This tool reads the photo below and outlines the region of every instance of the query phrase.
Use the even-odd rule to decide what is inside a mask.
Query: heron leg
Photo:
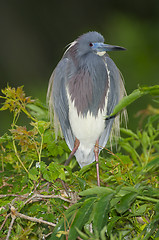
[[[99,170],[99,161],[98,157],[99,151],[99,143],[97,139],[94,149],[94,151],[96,163],[97,178],[97,185],[100,186]]]
[[[67,166],[70,162],[70,161],[76,152],[80,144],[79,140],[76,138],[74,143],[74,147],[72,151],[69,156],[64,165]]]

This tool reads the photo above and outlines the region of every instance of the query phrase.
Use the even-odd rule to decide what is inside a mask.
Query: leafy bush
[[[13,115],[13,121],[7,133],[0,137],[0,176],[0,221],[1,225],[0,230],[0,238],[2,239],[54,239],[66,239],[70,240],[79,239],[105,240],[106,239],[115,240],[120,239],[159,239],[159,109],[150,106],[139,114],[146,118],[146,123],[142,126],[142,130],[133,131],[129,129],[121,128],[121,136],[118,140],[118,149],[114,146],[112,150],[104,149],[100,156],[100,175],[102,187],[96,187],[96,167],[94,163],[80,169],[74,158],[68,166],[63,165],[70,152],[65,142],[62,138],[55,139],[54,129],[51,129],[50,124],[47,118],[47,108],[40,101],[31,99],[31,97],[26,97],[22,87],[12,88],[8,86],[6,89],[2,90],[4,102],[0,110],[5,110],[9,109]],[[114,115],[124,107],[143,95],[148,94],[159,95],[159,86],[154,86],[137,89],[127,97],[125,97],[115,110]],[[18,123],[22,111],[29,120],[28,126],[19,126]],[[159,101],[156,98],[157,105]]]

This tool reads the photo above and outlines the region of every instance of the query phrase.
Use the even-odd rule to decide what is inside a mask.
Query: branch
[[[43,199],[47,199],[58,198],[67,202],[72,203],[72,201],[59,195],[53,195],[55,194],[49,195],[35,194],[34,195],[25,201],[24,205],[25,205],[29,202],[34,201],[38,201]]]
[[[44,195],[35,193],[35,194],[25,201],[24,205],[25,205],[29,202],[34,201],[32,200],[37,201],[43,199],[45,199],[58,198],[67,202],[71,203],[74,202],[66,198],[59,195],[53,195],[55,194],[49,195]],[[28,197],[29,194],[22,195],[16,194],[0,194],[0,198],[9,197],[17,197],[24,198],[24,199]]]
[[[16,217],[18,217],[34,222],[43,223],[54,227],[57,225],[55,224],[51,222],[50,222],[40,219],[34,217],[30,217],[26,215],[22,214],[18,212],[15,213]]]
[[[10,240],[9,239],[13,225],[16,218],[16,216],[14,214],[14,209],[16,208],[12,207],[11,208],[11,215],[12,219],[9,227],[8,233],[6,239],[6,240]],[[13,213],[12,215],[12,211],[13,209]]]
[[[5,218],[0,228],[0,232],[1,231],[6,222],[8,218],[11,214],[10,212]]]
[[[22,195],[16,194],[0,194],[0,198],[11,197],[18,197],[19,196],[20,197]]]
[[[16,211],[16,210],[12,205],[11,208],[11,212],[12,220],[14,217],[14,220],[17,216],[18,217],[34,222],[43,223],[54,227],[57,225],[55,224],[51,222],[50,222],[40,219],[34,217],[30,217],[26,215],[20,213]],[[13,222],[14,224],[14,221]],[[11,224],[10,225],[11,227]]]
[[[58,198],[67,202],[72,203],[72,201],[66,198],[59,195],[53,195],[55,194],[50,195],[46,195],[36,194],[36,197],[39,198],[49,198],[47,199],[52,198]]]
[[[10,236],[11,232],[14,222],[15,218],[18,217],[25,219],[29,221],[41,223],[49,225],[55,227],[56,225],[57,224],[40,219],[34,217],[30,217],[26,215],[20,213],[16,211],[15,207],[13,206],[11,206],[11,213],[8,214],[2,224],[0,228],[0,230],[2,229],[6,222],[9,216],[11,215],[12,219],[10,224],[9,229],[6,240],[8,240]],[[35,193],[35,194],[28,199],[24,202],[24,206],[28,203],[33,201],[37,201],[45,199],[58,198],[67,202],[72,203],[70,200],[59,195],[53,195],[55,194],[49,195],[44,195]],[[14,197],[26,198],[27,196],[20,195],[16,194],[2,194],[4,195],[0,195],[0,198],[7,197]],[[16,198],[11,201],[13,202]]]

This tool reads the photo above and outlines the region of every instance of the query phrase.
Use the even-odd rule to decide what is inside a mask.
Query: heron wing
[[[113,112],[114,108],[118,103],[120,99],[124,96],[125,92],[124,84],[123,84],[120,72],[116,65],[115,64],[112,60],[112,59],[107,56],[105,58],[106,65],[109,73],[110,83],[110,89],[108,95],[107,112],[107,116],[108,116]],[[114,121],[114,124],[115,134],[118,135],[120,128],[120,120],[119,116],[116,116],[114,120],[114,118],[111,118],[107,120],[105,120],[105,128],[99,140],[99,146],[104,147],[105,147],[106,144],[109,138],[113,123]]]
[[[61,127],[61,128],[67,144],[71,151],[73,149],[74,143],[74,139],[75,139],[71,129],[68,115],[69,113],[69,109],[67,96],[66,89],[67,76],[67,72],[69,61],[69,59],[65,58],[63,58],[58,64],[51,76],[49,82],[48,92],[47,97],[49,105],[50,114],[51,120],[53,115],[54,119],[54,124],[56,135],[57,137],[58,132],[58,128],[59,122]]]

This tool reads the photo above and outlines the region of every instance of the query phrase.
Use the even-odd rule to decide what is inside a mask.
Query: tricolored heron
[[[101,150],[107,143],[111,130],[114,121],[116,130],[119,130],[119,116],[112,118],[105,118],[112,113],[115,106],[124,95],[125,91],[120,72],[110,57],[108,56],[107,51],[126,50],[123,47],[104,44],[104,39],[102,35],[93,31],[82,35],[69,45],[62,58],[51,75],[47,94],[49,103],[50,115],[54,114],[55,129],[57,129],[57,121],[59,123],[66,142],[71,151],[71,153],[68,160],[70,160],[74,154],[81,168],[84,166],[89,164],[96,160],[97,174],[97,184],[100,185],[99,175],[98,156]]]

